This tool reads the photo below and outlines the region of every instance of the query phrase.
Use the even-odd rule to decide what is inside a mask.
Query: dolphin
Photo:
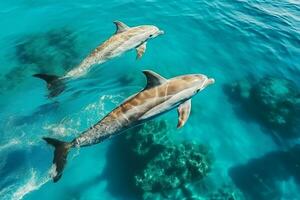
[[[60,94],[65,88],[64,80],[68,79],[72,79],[80,77],[84,75],[96,64],[101,64],[130,50],[135,48],[137,52],[137,59],[140,59],[146,50],[146,45],[149,40],[158,36],[164,33],[164,32],[155,26],[151,25],[144,25],[132,27],[128,26],[122,22],[118,21],[113,21],[116,26],[116,32],[108,39],[90,53],[78,66],[71,70],[61,77],[55,75],[41,74],[35,74],[32,76],[42,79],[47,82],[47,87],[49,91],[49,97],[54,97]]]
[[[55,148],[53,161],[55,172],[52,178],[55,183],[61,178],[64,167],[66,163],[68,153],[71,148],[81,147],[85,147],[97,144],[107,139],[124,132],[126,130],[141,124],[162,114],[172,109],[177,107],[179,117],[177,127],[180,128],[185,124],[189,116],[191,108],[191,98],[209,85],[214,83],[214,79],[201,74],[197,74],[185,75],[167,79],[152,71],[146,70],[143,72],[147,79],[147,83],[144,89],[128,98],[122,103],[109,113],[102,119],[94,125],[69,142],[65,142],[55,139],[47,137],[42,138]]]

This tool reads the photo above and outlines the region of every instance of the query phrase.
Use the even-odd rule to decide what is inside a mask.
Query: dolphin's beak
[[[215,80],[212,78],[208,78],[205,83],[205,88],[207,86],[215,83]]]
[[[163,30],[159,30],[157,34],[157,35],[161,35],[165,33],[164,32]]]

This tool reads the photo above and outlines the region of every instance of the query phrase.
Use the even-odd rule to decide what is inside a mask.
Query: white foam
[[[50,169],[49,171],[50,177],[55,177],[57,175],[56,166],[57,165],[53,164]]]
[[[38,179],[36,175],[36,170],[35,172],[32,168],[31,173],[31,175],[29,179],[25,184],[25,185],[20,186],[12,196],[12,199],[15,200],[19,200],[23,199],[24,196],[29,193],[40,188],[43,185],[50,180],[50,177],[48,176],[45,177],[41,180]]]
[[[105,101],[109,101],[115,104],[117,104],[120,102],[117,100],[123,97],[119,95],[104,95],[102,96],[101,96],[98,102],[92,103],[85,107],[83,111],[84,112],[92,112],[96,111],[99,115],[103,115],[105,110]]]
[[[50,131],[55,135],[62,137],[70,136],[71,135],[75,136],[79,134],[80,127],[82,123],[86,123],[86,126],[90,126],[94,124],[95,122],[95,116],[102,118],[106,113],[105,102],[109,101],[117,105],[118,101],[117,99],[121,98],[121,96],[119,95],[103,95],[98,101],[90,104],[74,115],[66,117],[63,119],[57,124],[48,124],[44,125],[43,129]]]
[[[13,146],[21,143],[21,141],[17,139],[13,138],[15,139],[12,139],[7,143],[1,146],[0,147],[0,152],[7,149],[8,148],[12,147]]]
[[[67,136],[70,134],[68,133],[73,133],[74,131],[77,132],[74,129],[68,128],[63,124],[49,124],[51,125],[46,125],[42,128],[48,131],[50,131],[54,133],[56,135],[63,136]]]

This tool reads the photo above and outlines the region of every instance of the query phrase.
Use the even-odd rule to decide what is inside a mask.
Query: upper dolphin
[[[47,86],[49,90],[49,97],[53,97],[58,95],[65,89],[64,80],[70,78],[76,78],[84,75],[90,70],[93,65],[103,63],[128,51],[135,48],[137,52],[137,59],[141,58],[144,53],[146,49],[146,45],[148,40],[156,37],[164,33],[164,32],[155,26],[151,25],[145,25],[130,27],[123,23],[119,21],[113,21],[116,26],[116,32],[108,39],[95,49],[76,67],[68,72],[64,76],[60,77],[55,75],[41,74],[34,74],[33,76],[43,79],[47,82]]]
[[[69,148],[89,146],[102,142],[104,140],[121,133],[130,128],[131,128],[160,115],[174,108],[178,107],[178,113],[179,117],[177,127],[179,128],[183,126],[187,120],[189,116],[191,108],[191,98],[200,91],[209,85],[214,83],[214,79],[213,79],[201,74],[196,74],[180,76],[170,79],[166,79],[154,72],[150,71],[143,71],[147,80],[147,85],[143,90],[125,100],[124,102],[109,113],[101,120],[75,138],[70,142],[64,142],[51,138],[45,137],[44,140],[55,147],[53,163],[54,163],[56,172],[53,178],[54,182],[58,181],[61,177],[66,161]]]

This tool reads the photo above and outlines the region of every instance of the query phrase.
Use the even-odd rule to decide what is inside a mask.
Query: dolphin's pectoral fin
[[[146,77],[147,81],[147,84],[145,88],[146,89],[156,86],[157,86],[167,81],[168,80],[158,74],[152,71],[148,70],[144,70],[143,72]]]
[[[122,32],[130,28],[128,27],[130,26],[128,26],[122,22],[118,21],[116,21],[112,22],[116,25],[116,33],[115,34],[121,33]]]
[[[146,44],[148,43],[145,42],[143,43],[136,48],[137,54],[137,59],[140,59],[146,50]]]
[[[178,121],[177,128],[179,128],[183,127],[186,122],[188,119],[190,114],[191,108],[191,99],[188,100],[181,104],[178,108],[178,114],[179,116]]]

